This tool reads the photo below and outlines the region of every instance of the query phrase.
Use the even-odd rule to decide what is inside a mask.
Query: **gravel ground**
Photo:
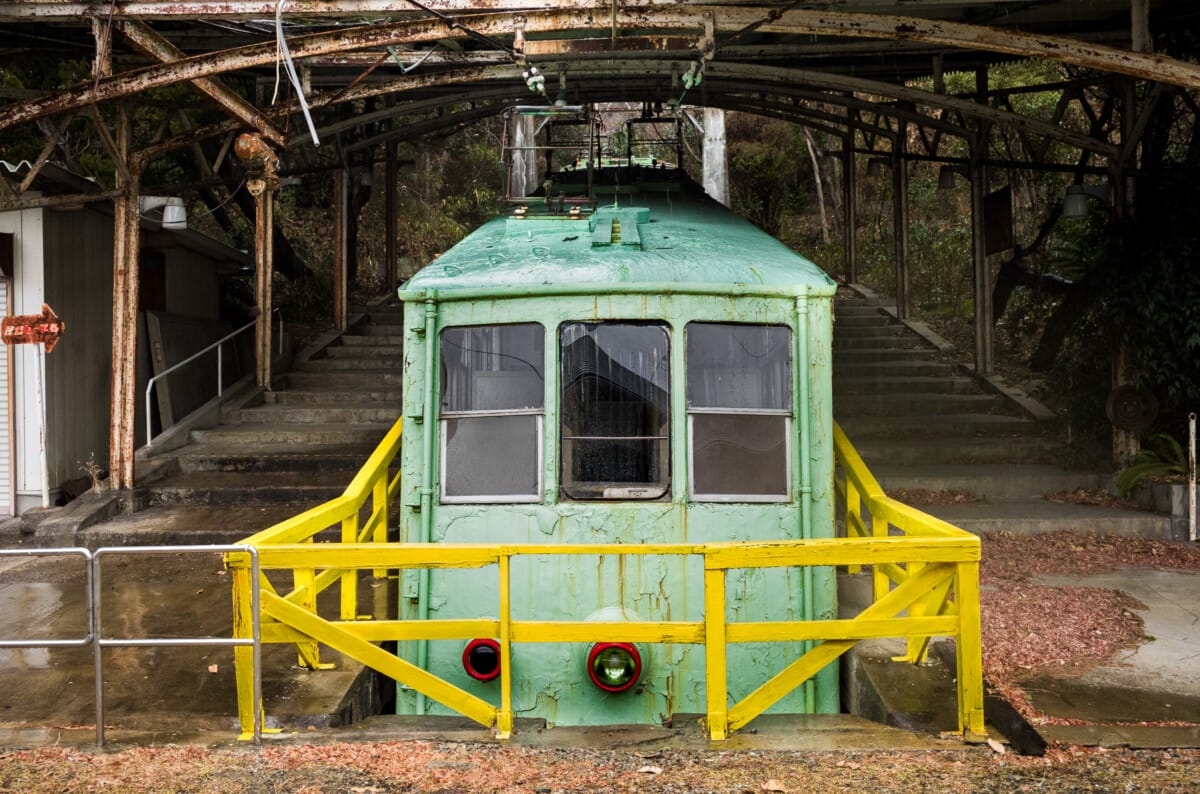
[[[1200,788],[1200,751],[1130,752],[1055,748],[1045,758],[1022,758],[981,749],[930,753],[667,752],[651,754],[574,749],[536,749],[475,744],[434,744],[416,741],[276,747],[259,751],[169,747],[136,749],[97,755],[57,748],[0,754],[0,791],[36,794],[62,791],[265,793],[313,794],[327,792],[374,794],[385,792],[528,792],[532,794],[590,791],[686,792],[915,792],[919,791],[1038,792],[1194,791]]]

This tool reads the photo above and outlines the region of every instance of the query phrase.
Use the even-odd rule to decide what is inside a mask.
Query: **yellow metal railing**
[[[835,448],[844,479],[838,488],[846,496],[848,538],[695,544],[577,545],[388,544],[383,525],[374,523],[398,488],[386,479],[389,460],[397,453],[399,422],[343,496],[244,541],[258,549],[260,569],[293,571],[294,591],[281,595],[261,575],[261,635],[263,643],[296,643],[304,664],[318,665],[317,644],[325,644],[484,725],[494,727],[499,738],[509,737],[513,720],[510,658],[513,643],[622,641],[705,645],[707,726],[712,739],[722,739],[753,719],[863,639],[908,637],[908,661],[920,660],[932,635],[958,638],[959,731],[983,734],[978,589],[979,539],[886,497],[839,430],[835,431]],[[512,620],[509,571],[513,557],[524,555],[695,555],[704,560],[705,617],[699,621],[592,622]],[[875,601],[855,618],[846,620],[726,622],[726,571],[764,567],[857,566],[872,565],[876,573]],[[499,619],[361,620],[356,617],[356,571],[480,567],[497,566]],[[385,640],[467,640],[494,638],[500,645],[500,703],[495,706],[374,645]],[[736,704],[728,705],[726,647],[728,643],[808,641],[812,648]],[[235,574],[235,627],[249,627],[250,586],[247,555],[229,555]],[[239,715],[244,726],[251,725],[257,704],[253,701],[248,657],[238,657]],[[340,581],[342,613],[335,621],[316,614],[316,593]],[[313,536],[341,521],[342,543],[312,544]],[[358,529],[358,515],[369,493],[377,493],[371,519]]]

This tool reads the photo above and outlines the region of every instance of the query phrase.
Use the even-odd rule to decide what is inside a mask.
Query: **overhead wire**
[[[275,21],[276,42],[277,46],[275,90],[272,99],[273,105],[278,95],[279,81],[279,68],[282,63],[296,92],[299,104],[309,129],[314,146],[320,146],[320,141],[303,90],[301,82],[296,72],[290,51],[283,32],[283,22],[282,17],[283,7],[287,0],[278,0],[276,8]]]

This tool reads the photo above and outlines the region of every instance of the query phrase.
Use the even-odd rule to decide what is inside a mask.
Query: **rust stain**
[[[44,344],[46,353],[50,353],[65,330],[65,325],[47,304],[43,304],[41,315],[22,315],[5,317],[0,324],[0,336],[5,344]]]

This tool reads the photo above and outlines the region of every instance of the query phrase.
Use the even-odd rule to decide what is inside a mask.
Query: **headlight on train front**
[[[587,664],[589,677],[596,686],[604,691],[616,693],[623,692],[633,687],[639,679],[642,669],[642,660],[634,644],[605,642],[594,645],[588,656]]]
[[[477,680],[486,682],[494,679],[500,675],[500,645],[495,639],[476,639],[469,642],[464,651],[462,657],[463,666],[468,675]]]

